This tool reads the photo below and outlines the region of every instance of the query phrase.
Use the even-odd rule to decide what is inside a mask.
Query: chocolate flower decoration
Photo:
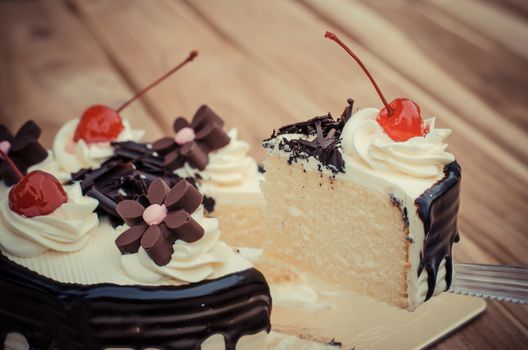
[[[14,136],[10,132],[5,125],[0,125],[0,149],[6,153],[16,165],[22,173],[26,173],[28,168],[43,161],[48,155],[47,150],[37,141],[42,131],[34,121],[27,121]],[[0,160],[0,179],[4,181],[6,185],[11,186],[18,182],[18,178],[5,161]]]
[[[125,200],[119,203],[116,210],[122,218],[130,227],[117,238],[115,242],[122,254],[138,253],[140,245],[157,265],[162,266],[168,264],[174,251],[173,244],[178,239],[191,243],[200,239],[204,235],[204,230],[190,215],[202,204],[202,196],[187,180],[181,180],[171,188],[162,180],[158,178],[148,187],[147,197],[150,204],[146,209],[139,201]]]
[[[175,137],[165,137],[155,142],[152,146],[154,151],[163,156],[165,167],[171,171],[180,167],[187,161],[194,167],[203,170],[208,163],[208,153],[223,147],[229,143],[230,139],[226,132],[223,129],[224,121],[206,105],[202,105],[195,114],[190,124],[184,117],[177,118],[172,126],[175,132]]]

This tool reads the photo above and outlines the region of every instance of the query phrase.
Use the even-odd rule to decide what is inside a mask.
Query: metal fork
[[[528,304],[528,268],[497,265],[455,263],[455,276],[451,288],[448,292],[507,302],[523,304]]]

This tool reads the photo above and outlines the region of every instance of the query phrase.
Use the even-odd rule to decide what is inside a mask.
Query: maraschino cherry
[[[347,46],[333,33],[327,31],[324,36],[334,41],[342,47],[359,65],[366,74],[373,85],[377,93],[381,99],[385,107],[380,112],[376,120],[392,140],[402,142],[417,136],[424,136],[428,131],[424,124],[423,119],[421,115],[419,106],[411,100],[406,98],[396,98],[389,104],[382,93],[372,76],[366,67],[357,56],[353,53],[351,49]]]
[[[124,128],[122,120],[119,113],[144,94],[153,87],[167,78],[189,62],[190,62],[198,55],[198,51],[192,51],[186,59],[159,78],[154,81],[140,91],[125,103],[115,110],[109,107],[102,105],[95,105],[88,108],[83,114],[78,124],[74,134],[74,141],[77,142],[82,139],[85,143],[105,142],[109,142],[116,139]]]
[[[9,192],[9,205],[12,210],[20,215],[31,218],[37,216],[50,214],[67,201],[68,197],[59,181],[52,175],[46,172],[38,170],[33,171],[24,176],[18,168],[6,154],[1,148],[0,155],[7,163],[20,180]]]

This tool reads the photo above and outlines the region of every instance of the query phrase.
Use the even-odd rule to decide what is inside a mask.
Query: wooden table
[[[236,125],[244,139],[251,141],[254,155],[260,159],[264,153],[258,144],[278,126],[328,112],[340,114],[348,96],[355,98],[357,107],[380,106],[378,98],[359,68],[333,43],[322,38],[327,28],[342,36],[368,65],[389,99],[400,96],[411,97],[421,105],[424,116],[437,116],[439,124],[453,129],[449,147],[463,166],[464,175],[460,226],[463,236],[456,248],[458,261],[528,265],[527,215],[528,211],[528,97],[528,4],[520,0],[500,0],[481,2],[471,0],[393,1],[346,1],[302,0],[298,1],[216,0],[212,1],[124,0],[14,1],[0,1],[0,119],[14,129],[30,117],[44,128],[44,140],[49,145],[58,127],[94,103],[117,106],[148,82],[185,57],[191,49],[200,49],[200,58],[123,113],[134,125],[144,127],[150,140],[155,139],[168,129],[176,115],[190,116],[203,103],[207,103],[232,125]],[[528,347],[528,307],[490,302],[486,314],[435,347],[439,349],[518,349]]]

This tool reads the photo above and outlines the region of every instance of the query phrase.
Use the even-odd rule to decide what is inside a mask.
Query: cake
[[[52,150],[47,151],[38,141],[40,130],[34,122],[28,122],[14,136],[4,126],[0,126],[0,275],[0,342],[6,350],[39,349],[102,349],[131,348],[227,350],[244,349],[265,349],[270,326],[271,298],[265,277],[245,258],[221,240],[218,220],[206,215],[204,196],[198,190],[194,178],[184,179],[165,166],[163,157],[153,152],[150,144],[137,142],[144,132],[133,129],[118,113],[145,90],[116,110],[100,105],[89,107],[79,119],[65,124],[57,134]],[[226,148],[234,141],[221,133],[212,137],[210,142],[227,141]]]
[[[418,105],[408,99],[397,99],[388,104],[380,93],[385,105],[384,109],[366,108],[353,113],[353,102],[350,98],[341,118],[334,120],[330,114],[282,127],[263,143],[268,153],[265,160],[266,179],[262,187],[267,204],[266,219],[269,235],[264,250],[267,255],[298,266],[325,281],[404,309],[413,310],[426,300],[448,289],[453,276],[452,245],[458,240],[457,219],[459,204],[461,170],[453,155],[446,150],[446,139],[451,130],[436,127],[434,118],[423,120]],[[335,35],[328,32],[327,36],[344,46]]]
[[[200,193],[185,179],[170,187],[160,178],[151,183],[147,191],[147,207],[135,200],[122,200],[116,209],[126,224],[115,228],[106,217],[99,218],[94,211],[100,205],[96,199],[83,195],[79,182],[64,186],[51,174],[37,169],[24,176],[13,169],[19,180],[13,187],[1,186],[0,217],[0,336],[18,344],[11,349],[100,349],[120,347],[178,349],[216,349],[228,349],[263,349],[270,326],[271,297],[264,277],[248,261],[219,239],[218,219],[205,217]],[[8,155],[3,162],[10,163]]]

